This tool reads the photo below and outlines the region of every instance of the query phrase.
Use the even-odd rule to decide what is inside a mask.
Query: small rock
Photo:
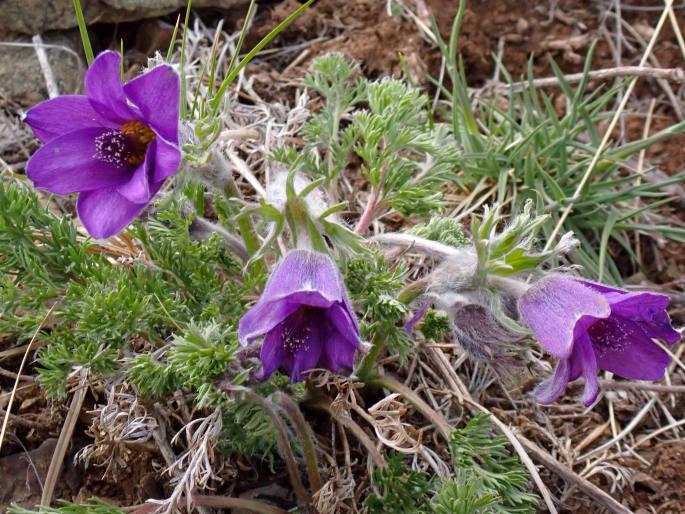
[[[516,31],[521,34],[525,32],[529,29],[530,25],[530,24],[527,20],[523,18],[519,18],[516,23]]]
[[[46,82],[34,47],[30,37],[20,36],[10,44],[0,46],[0,94],[23,106],[30,106],[48,97]],[[81,59],[81,45],[78,31],[73,31],[47,33],[42,37],[45,50],[55,82],[60,94],[73,94],[79,92],[83,72],[86,64]]]
[[[0,487],[0,512],[5,512],[5,508],[9,507],[11,503],[17,503],[24,506],[34,506],[40,503],[42,491],[42,483],[44,482],[58,439],[46,439],[40,447],[27,453],[22,452],[0,458],[0,477],[2,477],[2,487]]]
[[[0,32],[8,31],[31,35],[48,31],[73,28],[77,26],[72,0],[2,0],[2,15],[0,19]],[[115,23],[155,17],[170,13],[183,8],[187,5],[187,0],[80,0],[87,24],[98,22],[105,23]],[[193,0],[192,8],[210,8],[229,9],[249,3],[249,0]]]

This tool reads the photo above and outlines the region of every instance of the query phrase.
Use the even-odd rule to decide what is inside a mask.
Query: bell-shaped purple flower
[[[36,187],[58,194],[79,193],[77,210],[82,223],[94,238],[106,238],[119,232],[138,215],[157,193],[166,179],[178,170],[181,158],[179,147],[179,117],[180,83],[178,75],[170,65],[160,65],[122,85],[120,78],[120,54],[107,50],[96,58],[86,73],[84,82],[86,95],[66,95],[42,102],[28,111],[26,121],[44,145],[29,160],[25,171]]]
[[[555,275],[538,281],[519,299],[519,310],[521,317],[545,350],[559,359],[553,375],[538,386],[536,396],[539,402],[545,404],[554,402],[564,391],[568,383],[582,376],[585,382],[583,400],[584,406],[590,406],[596,399],[598,392],[597,369],[603,369],[625,378],[639,380],[660,380],[670,361],[669,355],[652,341],[658,339],[672,345],[681,339],[680,333],[672,328],[667,309],[669,302],[668,296],[649,292],[631,292],[588,281]]]
[[[295,250],[288,253],[269,278],[264,291],[257,303],[240,319],[238,334],[241,344],[247,345],[257,338],[264,336],[260,357],[262,364],[262,377],[268,376],[280,368],[288,374],[293,382],[302,380],[311,369],[324,368],[336,372],[352,368],[355,351],[362,348],[358,324],[348,299],[342,279],[333,261],[324,254],[307,250]]]

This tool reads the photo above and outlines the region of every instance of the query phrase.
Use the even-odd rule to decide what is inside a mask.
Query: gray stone
[[[17,38],[13,41],[0,44],[0,95],[24,106],[30,106],[48,97],[46,81],[30,37],[23,36]],[[55,83],[60,94],[72,94],[80,92],[85,63],[80,59],[81,51],[81,44],[77,29],[64,32],[45,33],[42,37],[45,50]]]
[[[72,4],[72,0],[0,0],[0,32],[15,32],[31,35],[48,31],[73,28],[77,26]],[[138,20],[168,14],[186,6],[188,0],[80,0],[88,24],[98,22],[113,23]],[[247,4],[250,0],[193,0],[193,8],[211,8],[228,9]]]

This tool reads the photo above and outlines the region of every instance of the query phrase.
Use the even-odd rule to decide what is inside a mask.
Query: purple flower
[[[669,355],[651,340],[658,339],[672,345],[681,339],[680,333],[672,328],[666,309],[669,303],[669,296],[647,292],[630,292],[591,282],[562,276],[551,276],[536,283],[520,298],[518,306],[521,316],[545,350],[559,359],[553,375],[538,386],[535,397],[543,404],[552,403],[563,393],[568,383],[582,376],[585,382],[583,400],[584,406],[590,406],[596,399],[598,392],[597,370],[603,369],[625,378],[640,380],[660,380],[670,361]]]
[[[66,95],[42,102],[28,111],[26,121],[44,145],[29,160],[25,171],[36,187],[58,194],[79,193],[77,210],[82,223],[94,238],[106,238],[119,232],[139,214],[159,190],[166,179],[178,170],[181,158],[178,135],[180,88],[178,75],[170,65],[160,65],[122,85],[120,78],[120,55],[107,50],[96,58],[86,73],[84,82],[86,95]]]
[[[335,372],[352,368],[355,351],[361,347],[359,328],[340,275],[333,261],[327,255],[307,250],[295,250],[288,253],[272,274],[260,299],[240,320],[238,334],[241,344],[246,345],[258,337],[264,336],[260,357],[262,362],[262,377],[268,376],[280,368],[286,371],[293,382],[304,379],[307,371],[317,368],[325,368]]]

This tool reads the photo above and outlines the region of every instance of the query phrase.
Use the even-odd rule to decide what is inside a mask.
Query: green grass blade
[[[88,33],[86,24],[81,5],[80,0],[72,0],[76,18],[83,47],[86,59],[88,65],[92,64],[94,57]]]
[[[185,16],[182,39],[180,63],[181,87],[181,100],[180,104],[181,118],[185,120],[187,117],[187,104],[186,106],[187,84],[185,70],[185,51],[187,38],[187,34],[191,8],[192,0],[188,0]]]
[[[174,28],[170,42],[169,47],[167,51],[165,60],[170,63],[173,53],[173,51],[177,37],[179,27],[180,23],[180,13]]]
[[[267,45],[281,32],[306,10],[310,6],[317,0],[308,0],[303,4],[280,23],[261,40],[233,69],[229,71],[219,88],[216,95],[212,100],[211,104],[212,110],[212,114],[216,115],[224,95],[227,89],[233,82],[243,68]]]
[[[227,69],[227,73],[229,73],[233,70],[236,61],[239,55],[243,45],[247,32],[250,22],[256,10],[256,0],[251,0],[240,34],[235,50],[231,58],[231,60]]]

